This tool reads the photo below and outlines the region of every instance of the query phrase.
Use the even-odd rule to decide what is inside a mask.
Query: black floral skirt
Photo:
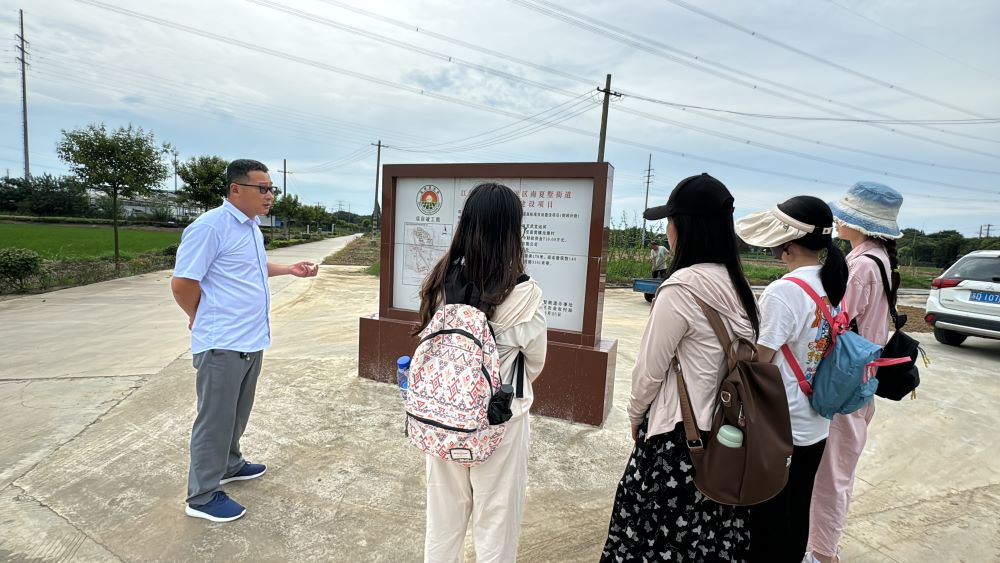
[[[645,440],[648,418],[640,428],[639,437],[617,490],[607,538],[600,561],[617,563],[632,562],[743,562],[749,560],[749,540],[748,509],[718,504],[702,495],[694,485],[694,470],[686,444],[682,422],[673,431]]]

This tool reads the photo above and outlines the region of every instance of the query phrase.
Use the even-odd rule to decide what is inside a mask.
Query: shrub
[[[41,256],[36,252],[31,250],[18,248],[0,248],[0,282],[13,285],[19,291],[25,290],[29,279],[43,273],[43,262]]]

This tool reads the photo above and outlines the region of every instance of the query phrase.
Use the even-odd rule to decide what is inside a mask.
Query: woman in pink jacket
[[[856,320],[859,334],[875,344],[883,345],[888,341],[889,321],[889,300],[893,298],[900,281],[897,269],[896,240],[902,236],[896,221],[903,197],[890,187],[871,182],[856,183],[839,201],[829,204],[836,224],[838,237],[851,243],[853,249],[847,256],[849,274],[847,290],[843,301],[845,310]],[[812,497],[809,538],[810,554],[806,562],[832,563],[839,560],[837,553],[850,503],[857,465],[867,440],[869,426],[875,411],[875,400],[855,413],[835,416],[831,422],[826,448],[817,473]],[[892,297],[885,295],[879,263],[890,279]]]
[[[747,510],[712,502],[698,491],[693,482],[693,467],[686,443],[672,360],[676,357],[684,367],[683,374],[699,428],[710,429],[713,404],[726,355],[702,310],[694,299],[695,294],[720,313],[733,336],[754,339],[759,329],[758,312],[750,286],[742,272],[733,224],[733,197],[722,183],[705,173],[682,180],[671,194],[666,205],[646,210],[645,219],[655,220],[669,218],[668,239],[674,257],[666,279],[657,291],[634,367],[628,413],[635,446],[617,490],[602,562],[641,561],[647,562],[674,561],[695,562],[746,561],[749,545]]]

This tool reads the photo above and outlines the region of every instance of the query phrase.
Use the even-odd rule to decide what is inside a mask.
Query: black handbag
[[[879,367],[876,373],[878,384],[876,395],[891,400],[898,401],[908,395],[915,399],[915,390],[920,384],[919,371],[916,364],[917,356],[924,353],[919,342],[902,331],[902,327],[906,324],[907,316],[898,314],[896,306],[897,296],[891,289],[885,267],[879,258],[870,254],[864,254],[876,263],[880,271],[883,288],[889,303],[889,311],[896,331],[883,348],[882,358],[910,358],[909,362],[888,366]]]

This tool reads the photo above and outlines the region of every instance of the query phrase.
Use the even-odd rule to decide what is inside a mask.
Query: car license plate
[[[972,291],[970,295],[970,301],[995,304],[1000,304],[1000,293],[985,292],[977,291]]]

